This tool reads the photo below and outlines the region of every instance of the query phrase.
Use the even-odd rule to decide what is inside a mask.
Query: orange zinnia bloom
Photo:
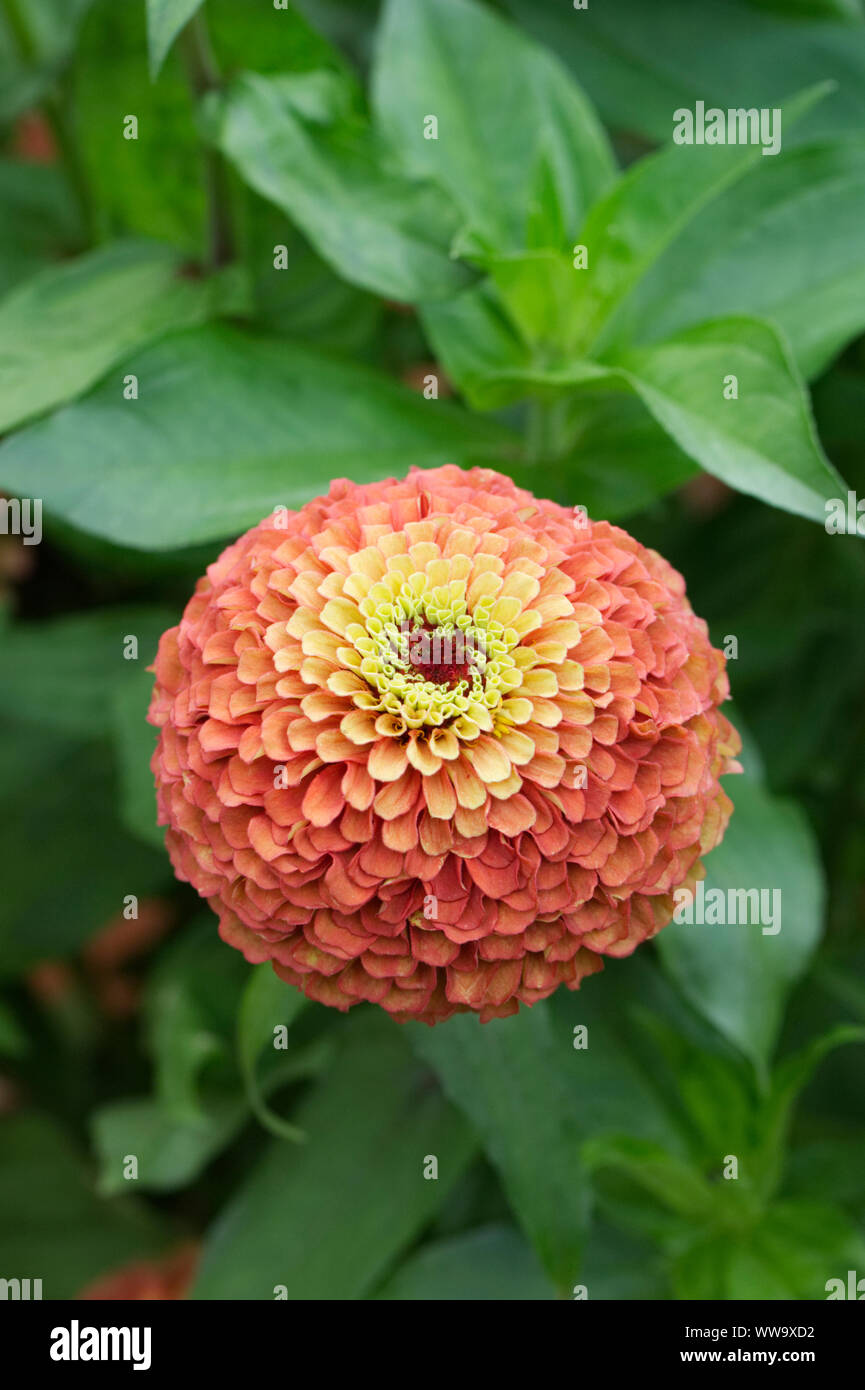
[[[221,936],[253,962],[266,961],[310,997],[342,1009],[368,999],[401,1019],[442,1020],[457,1011],[478,1010],[482,1021],[507,1015],[601,969],[603,955],[624,956],[671,920],[674,890],[702,877],[701,855],[719,842],[732,809],[718,778],[737,767],[738,736],[718,708],[729,693],[724,661],[686,599],[683,579],[667,562],[620,529],[537,498],[492,470],[448,466],[362,487],[342,479],[296,513],[278,510],[226,549],[200,582],[179,623],[160,640],[150,718],[161,730],[153,765],[172,864],[218,912]]]

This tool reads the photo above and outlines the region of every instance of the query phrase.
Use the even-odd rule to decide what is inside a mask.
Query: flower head
[[[674,890],[702,877],[701,855],[719,842],[732,809],[718,778],[737,767],[738,737],[718,707],[729,693],[723,658],[687,602],[683,580],[668,563],[618,528],[537,498],[491,470],[444,467],[362,487],[342,479],[298,512],[277,511],[228,547],[199,582],[179,624],[160,640],[150,718],[162,730],[152,765],[174,870],[213,905],[225,940],[318,1000],[342,1009],[369,999],[398,1017],[436,1022],[457,1011],[478,1010],[482,1020],[509,1014],[601,969],[603,955],[624,956],[671,920]]]

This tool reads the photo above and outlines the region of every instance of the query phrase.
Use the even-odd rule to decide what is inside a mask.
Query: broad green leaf
[[[107,1197],[127,1189],[130,1183],[124,1177],[125,1159],[134,1154],[138,1163],[137,1188],[142,1191],[173,1191],[191,1184],[206,1165],[237,1133],[247,1113],[243,1100],[237,1096],[226,1096],[220,1101],[212,1101],[198,1115],[180,1118],[154,1099],[146,1098],[115,1102],[100,1108],[92,1115],[90,1126],[94,1147],[100,1158],[99,1191]]]
[[[385,297],[409,303],[452,295],[471,279],[470,271],[450,258],[449,247],[458,223],[440,189],[390,173],[383,165],[369,129],[352,111],[353,92],[347,81],[329,72],[274,78],[248,74],[237,79],[225,95],[208,103],[208,132],[250,186],[289,215],[304,232],[321,256],[349,281]]]
[[[177,620],[168,608],[130,607],[102,609],[26,623],[10,624],[3,634],[4,661],[0,671],[0,713],[84,737],[110,734],[115,693],[139,681],[139,689],[154,680],[145,670],[155,658],[160,635]],[[142,720],[146,714],[147,702],[142,708]]]
[[[786,345],[771,326],[755,319],[722,319],[696,327],[655,346],[624,353],[617,359],[624,378],[684,453],[726,483],[775,506],[825,523],[827,498],[846,497],[846,486],[826,457],[816,435],[808,399]],[[725,400],[725,388],[731,375],[736,378],[738,398]]]
[[[187,65],[178,51],[170,51],[154,83],[146,59],[148,41],[145,0],[92,0],[92,13],[84,26],[75,57],[75,102],[78,136],[97,211],[99,231],[105,239],[118,234],[148,235],[170,242],[200,256],[206,240],[207,213],[201,142]],[[328,42],[315,33],[293,6],[279,11],[264,0],[207,0],[206,17],[216,66],[233,72],[243,69],[305,71],[311,68],[346,66]],[[244,217],[234,190],[231,195],[234,229],[240,242]],[[137,139],[124,138],[125,116],[138,117]]]
[[[229,1298],[272,1300],[283,1286],[289,1299],[354,1299],[368,1294],[427,1223],[476,1151],[471,1133],[407,1052],[403,1034],[391,1021],[368,1015],[345,1025],[342,1053],[326,1078],[301,1106],[297,1121],[310,1137],[303,1146],[274,1142],[224,1208],[207,1238],[202,1268],[192,1296],[202,1299]],[[430,1156],[438,1158],[438,1180],[424,1179],[424,1166]]]
[[[435,180],[450,193],[470,228],[498,251],[570,245],[588,208],[614,176],[615,168],[603,129],[588,102],[555,57],[475,0],[387,0],[379,30],[373,79],[373,100],[380,127],[409,170]]]
[[[784,333],[806,378],[820,373],[842,346],[865,327],[865,250],[860,232],[865,218],[865,139],[858,135],[782,151],[777,158],[765,159],[694,218],[658,260],[604,333],[604,341],[619,344],[656,342],[704,320],[731,314],[753,314],[772,319]]]
[[[121,815],[127,830],[162,851],[165,831],[158,827],[153,776],[149,767],[157,733],[146,721],[154,678],[146,669],[153,661],[161,633],[175,622],[177,615],[168,610],[144,606],[106,609],[9,626],[4,633],[5,662],[0,670],[0,711],[9,716],[82,737],[113,735],[119,766]],[[138,643],[137,657],[126,656],[132,652],[130,637]]]
[[[608,126],[665,143],[671,136],[675,110],[694,107],[696,100],[724,109],[778,107],[790,91],[829,78],[836,80],[838,90],[803,122],[802,134],[861,131],[865,122],[865,29],[822,19],[766,13],[738,0],[703,0],[699,6],[682,4],[682,0],[616,0],[616,4],[595,3],[578,12],[560,0],[506,0],[506,9],[533,34],[550,46],[582,83]]]
[[[0,486],[13,493],[44,498],[46,513],[89,533],[141,549],[168,549],[236,535],[280,505],[296,507],[327,489],[332,478],[348,475],[358,483],[405,473],[408,467],[477,462],[500,466],[516,447],[515,435],[495,423],[478,419],[444,401],[429,401],[378,374],[275,339],[254,336],[235,328],[210,326],[163,341],[123,365],[139,377],[139,400],[120,402],[113,382],[103,385],[89,397],[0,445]]]
[[[114,801],[114,777],[107,751],[101,743],[80,743],[45,726],[14,721],[4,718],[5,742],[0,789],[0,817],[4,826],[1,857],[4,886],[0,908],[0,974],[19,973],[39,961],[68,956],[122,910],[126,896],[147,897],[171,880],[165,856],[129,838],[119,829]]]
[[[102,239],[132,235],[152,237],[181,247],[186,255],[201,255],[205,244],[206,204],[201,166],[201,141],[194,122],[195,103],[179,55],[170,55],[156,83],[152,82],[147,61],[146,7],[142,0],[117,5],[114,0],[94,0],[80,36],[75,65],[76,123],[81,156],[96,210],[97,227]],[[125,138],[126,116],[137,117],[137,139]]]
[[[490,283],[483,282],[445,301],[421,306],[420,315],[424,329],[438,360],[474,409],[487,410],[509,404],[525,394],[522,377],[533,366],[531,350],[514,329]]]
[[[151,78],[155,79],[176,37],[201,6],[203,0],[147,0],[148,49]]]
[[[83,393],[130,351],[168,332],[203,322],[217,312],[228,284],[223,276],[210,281],[187,278],[181,257],[168,248],[143,242],[119,242],[87,254],[70,263],[46,269],[0,301],[0,432],[6,431]],[[115,400],[123,405],[123,378],[119,372],[111,383]]]
[[[0,1153],[0,1263],[5,1277],[42,1278],[42,1299],[73,1299],[90,1281],[132,1260],[152,1256],[164,1247],[169,1233],[159,1218],[127,1195],[125,1200],[102,1200],[94,1193],[83,1158],[64,1132],[50,1119],[32,1112],[5,1118]],[[126,1194],[135,1185],[127,1183]]]
[[[582,387],[632,390],[682,452],[729,485],[781,508],[825,523],[827,499],[846,497],[846,485],[824,455],[815,431],[807,395],[785,344],[771,325],[756,319],[736,318],[702,324],[658,345],[621,352],[606,364],[577,360],[571,365],[547,368],[534,367],[501,379],[552,392]],[[725,398],[734,377],[737,397]]]
[[[487,1155],[498,1170],[515,1213],[551,1279],[560,1291],[568,1289],[576,1277],[588,1219],[589,1194],[579,1155],[582,1137],[578,1122],[580,1066],[590,1055],[575,1052],[567,1035],[556,1037],[548,1011],[541,1003],[511,1018],[480,1025],[475,1016],[460,1015],[433,1029],[407,1024],[414,1049],[434,1067],[448,1095],[457,1103],[479,1133]],[[541,1169],[545,1180],[537,1181]]]
[[[0,223],[0,294],[6,295],[13,286],[33,276],[51,261],[64,259],[80,249],[82,233],[74,204],[60,168],[11,160],[0,160],[0,204],[3,208],[3,217]]]
[[[480,262],[489,273],[501,303],[524,341],[542,356],[571,341],[574,329],[573,295],[575,271],[569,258],[555,251],[545,250],[505,254],[491,253]]]
[[[796,804],[776,798],[746,774],[729,780],[725,786],[735,806],[724,840],[707,858],[704,891],[721,890],[725,905],[740,902],[729,897],[731,890],[768,889],[765,903],[769,910],[761,924],[694,924],[672,922],[658,935],[657,944],[663,964],[690,1002],[763,1071],[774,1049],[789,991],[808,965],[822,932],[824,886],[821,867],[812,831]],[[780,914],[774,913],[774,890],[780,891]],[[775,914],[777,929],[766,920]]]
[[[372,360],[387,309],[382,300],[345,282],[315,252],[300,232],[292,228],[277,208],[250,192],[252,230],[246,256],[256,270],[253,286],[255,301],[254,319],[263,331],[271,332],[313,347],[362,360]],[[274,268],[274,245],[285,246],[287,263],[284,269]]]
[[[258,1075],[258,1058],[266,1045],[272,1050],[277,1047],[277,1031],[289,1027],[309,1002],[302,993],[279,978],[270,964],[266,963],[254,968],[245,986],[239,1009],[237,1028],[237,1043],[240,1065],[250,1106],[263,1125],[279,1137],[298,1141],[306,1137],[294,1126],[289,1124],[269,1109],[264,1100]]]
[[[530,1248],[516,1230],[506,1225],[492,1225],[424,1245],[406,1261],[375,1295],[377,1300],[404,1301],[535,1301],[552,1299],[556,1296]]]
[[[515,1017],[482,1025],[472,1016],[460,1015],[433,1029],[407,1024],[413,1047],[436,1069],[444,1087],[477,1129],[487,1154],[499,1172],[515,1214],[557,1289],[568,1295],[578,1276],[588,1220],[589,1190],[581,1150],[590,1135],[628,1131],[676,1147],[681,1141],[677,1122],[660,1091],[644,1077],[638,1051],[628,1038],[623,1000],[615,996],[616,978],[586,980],[577,994],[524,1009]],[[587,1047],[576,1047],[580,1026],[587,1028]]]
[[[579,234],[579,242],[587,247],[588,267],[574,272],[572,350],[583,352],[597,343],[596,351],[604,350],[604,326],[693,218],[763,159],[761,145],[680,145],[672,143],[662,151],[638,162],[593,206]],[[831,84],[821,84],[793,98],[782,106],[782,125],[789,126],[825,95]]]

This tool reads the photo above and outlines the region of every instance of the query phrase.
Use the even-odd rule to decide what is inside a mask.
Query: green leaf
[[[65,258],[79,249],[82,234],[74,204],[62,172],[59,168],[0,159],[0,202],[3,208],[3,218],[0,224],[0,294],[6,295],[13,286],[33,276],[49,262]]]
[[[824,889],[822,871],[813,834],[803,813],[794,803],[776,798],[747,774],[726,784],[735,808],[723,842],[706,858],[705,892],[756,888],[780,891],[780,929],[773,934],[758,924],[690,924],[673,922],[658,935],[657,944],[664,967],[696,1008],[764,1071],[776,1042],[789,990],[806,969],[822,932]]]
[[[227,948],[218,935],[216,918],[207,911],[175,941],[171,950],[161,958],[157,969],[147,988],[146,1009],[148,1043],[154,1059],[156,1094],[169,1115],[184,1122],[202,1119],[201,1073],[208,1064],[220,1058],[230,1065],[232,1056],[231,1033],[249,970],[240,954]]]
[[[471,405],[478,410],[494,409],[519,399],[527,393],[522,378],[533,366],[531,352],[507,317],[499,299],[490,283],[483,282],[445,301],[420,306],[420,318],[435,355]]]
[[[10,124],[18,116],[34,108],[49,93],[68,62],[82,17],[94,0],[26,0],[26,6],[19,1],[13,5],[4,5],[0,19],[0,124]]]
[[[121,813],[125,826],[139,838],[162,851],[165,832],[158,827],[153,776],[149,768],[157,733],[146,721],[154,677],[146,669],[155,658],[159,637],[177,618],[170,610],[144,606],[107,609],[8,626],[3,638],[7,659],[0,671],[0,713],[81,737],[113,735],[119,764]],[[125,659],[130,636],[138,641],[137,659]]]
[[[41,1278],[43,1299],[72,1299],[93,1279],[127,1262],[154,1254],[164,1246],[168,1234],[159,1218],[131,1199],[106,1201],[96,1196],[80,1154],[55,1122],[31,1112],[5,1119],[0,1159],[0,1264],[7,1278]]]
[[[108,1103],[91,1116],[92,1141],[100,1159],[99,1191],[110,1195],[125,1190],[124,1157],[131,1152],[138,1157],[138,1187],[145,1191],[173,1191],[190,1186],[214,1158],[234,1140],[251,1115],[239,1075],[229,1075],[216,1086],[205,1079],[199,1090],[196,1113],[180,1115],[153,1096]],[[331,1050],[327,1038],[293,1051],[287,1063],[265,1075],[260,1082],[262,1097],[282,1086],[318,1076],[331,1061]]]
[[[801,371],[808,378],[823,370],[834,355],[865,326],[865,252],[859,230],[865,220],[865,139],[860,135],[783,150],[777,158],[766,159],[694,218],[656,262],[604,335],[605,341],[640,344],[659,341],[702,320],[730,314],[752,314],[772,319],[788,340]]]
[[[733,1241],[727,1232],[697,1241],[676,1261],[673,1273],[675,1297],[686,1300],[825,1299],[827,1280],[840,1277],[846,1282],[847,1269],[860,1267],[865,1259],[865,1243],[844,1214],[829,1204],[814,1202],[784,1202],[771,1208],[762,1222]]]
[[[0,486],[20,495],[44,497],[46,512],[86,532],[141,549],[168,549],[236,535],[279,506],[298,506],[327,489],[332,478],[348,474],[358,483],[405,473],[409,465],[436,466],[448,462],[499,463],[517,447],[515,437],[499,425],[478,419],[444,401],[429,401],[378,374],[278,340],[257,337],[226,326],[209,326],[159,343],[123,366],[139,375],[139,401],[119,402],[113,382],[102,386],[88,398],[6,441],[0,448]]]
[[[485,7],[468,0],[387,0],[379,30],[373,79],[373,99],[380,127],[410,171],[433,179],[449,192],[471,229],[498,251],[570,245],[587,210],[614,176],[615,166],[603,129],[582,93],[553,56]],[[425,124],[431,115],[437,119],[437,138],[429,138]]]
[[[110,729],[115,693],[126,690],[134,683],[152,689],[153,679],[145,669],[154,661],[160,635],[177,620],[171,610],[145,606],[97,610],[8,626],[3,635],[5,661],[0,669],[0,713],[81,737],[105,735]],[[125,656],[133,650],[129,638],[137,641],[137,657]],[[141,716],[143,722],[148,705],[144,703]],[[145,736],[151,732],[145,723]]]
[[[449,256],[449,245],[458,224],[440,189],[390,173],[381,162],[368,127],[349,109],[354,93],[347,81],[330,72],[275,78],[247,74],[237,79],[225,94],[208,102],[207,121],[211,136],[253,189],[282,209],[302,229],[321,256],[349,281],[388,298],[406,302],[448,297],[469,282],[471,274]]]
[[[252,230],[246,252],[247,261],[254,266],[255,321],[262,331],[278,334],[315,348],[362,360],[371,360],[377,348],[386,306],[380,299],[345,282],[315,253],[300,231],[293,229],[275,207],[250,193]],[[273,251],[276,244],[286,246],[286,268],[275,269]]]
[[[413,1048],[435,1068],[448,1095],[456,1102],[477,1129],[489,1158],[498,1170],[515,1213],[551,1279],[560,1291],[569,1289],[576,1276],[587,1226],[589,1194],[580,1158],[582,1135],[578,1122],[579,1066],[589,1055],[575,1052],[567,1035],[556,1037],[548,1011],[541,1003],[513,1018],[480,1025],[476,1017],[460,1015],[433,1029],[407,1024]],[[542,1166],[545,1181],[537,1181]]]
[[[89,22],[85,25],[75,58],[75,100],[78,135],[103,237],[132,233],[164,239],[198,256],[206,241],[207,207],[201,165],[201,140],[189,78],[181,53],[170,51],[155,83],[151,80],[149,64],[142,59],[149,48],[144,0],[95,0]],[[316,34],[294,8],[275,10],[271,0],[207,0],[206,18],[216,61],[234,73],[242,69],[304,71],[312,67],[345,66],[339,56],[326,41]],[[129,113],[138,116],[137,140],[123,138],[124,117]],[[232,192],[231,203],[240,214],[239,200]],[[237,215],[238,231],[242,230],[242,216]]]
[[[147,55],[146,7],[140,0],[118,5],[111,0],[95,0],[78,44],[75,65],[75,100],[77,136],[86,177],[95,207],[98,230],[103,241],[118,235],[144,235],[182,247],[187,255],[198,255],[204,246],[206,210],[201,167],[201,141],[194,122],[194,102],[182,64],[171,54],[156,84],[151,81]],[[138,122],[137,139],[124,138],[125,116],[134,115]]]
[[[489,272],[499,298],[523,340],[543,355],[548,348],[553,350],[572,339],[574,329],[573,296],[575,271],[570,259],[551,250],[485,255],[479,263]]]
[[[406,1261],[375,1295],[377,1300],[424,1301],[536,1301],[553,1299],[556,1293],[545,1277],[531,1249],[515,1229],[506,1225],[492,1225],[424,1245]]]
[[[863,18],[862,0],[747,0],[753,8],[774,11],[793,17],[832,18],[862,22]]]
[[[762,14],[751,5],[733,0],[706,0],[698,6],[684,6],[680,0],[616,0],[615,5],[592,4],[578,14],[560,0],[506,0],[506,8],[532,33],[549,45],[582,83],[608,126],[664,143],[670,138],[676,109],[693,108],[699,98],[710,108],[778,107],[791,89],[831,78],[837,82],[837,91],[803,123],[803,134],[861,131],[865,120],[865,31],[860,27],[803,17]]]
[[[588,268],[574,271],[574,350],[584,351],[596,343],[595,351],[602,351],[607,343],[602,329],[694,217],[763,159],[761,144],[720,146],[671,144],[661,152],[637,162],[590,211],[578,239],[588,249]],[[823,83],[796,96],[781,107],[783,127],[788,127],[828,92],[831,84]]]
[[[816,435],[807,395],[784,342],[770,325],[751,319],[723,319],[693,328],[662,344],[622,354],[619,361],[623,377],[684,452],[729,485],[772,505],[825,523],[827,498],[846,496],[846,486],[826,457]],[[738,399],[723,398],[727,377],[737,377]]]
[[[659,1144],[624,1136],[589,1139],[584,1150],[584,1161],[591,1170],[610,1167],[624,1173],[675,1214],[697,1224],[710,1220],[716,1204],[716,1191],[691,1163],[668,1153]]]
[[[178,1108],[170,1094],[124,1100],[100,1107],[91,1118],[92,1139],[100,1160],[99,1190],[107,1194],[125,1190],[124,1157],[131,1152],[138,1157],[138,1186],[145,1191],[172,1191],[189,1186],[218,1153],[230,1144],[250,1118],[249,1090],[225,1047],[227,1066],[193,1077],[191,1103]],[[331,1039],[326,1035],[281,1054],[283,1061],[262,1068],[256,1082],[258,1110],[270,1116],[265,1097],[280,1088],[316,1077],[330,1064],[332,1054]],[[208,953],[196,953],[199,970]],[[221,942],[211,940],[213,950],[226,950]],[[229,1031],[227,1025],[219,1030],[227,1044]],[[164,1063],[172,1065],[171,1053],[166,1051]],[[204,987],[211,991],[212,981]]]
[[[4,718],[6,744],[0,787],[0,817],[3,823],[4,890],[0,904],[0,974],[18,973],[39,961],[68,956],[123,908],[126,895],[145,897],[164,886],[171,875],[164,856],[128,838],[117,825],[112,768],[102,743],[78,743],[47,727]]]
[[[605,364],[579,360],[561,367],[531,368],[506,379],[555,392],[580,387],[596,390],[603,385],[634,392],[683,453],[731,486],[775,506],[825,523],[827,498],[846,497],[846,485],[823,454],[814,426],[807,395],[784,342],[770,324],[742,317],[702,324],[660,344],[621,353]],[[728,377],[736,377],[737,398],[725,399]]]
[[[305,1138],[297,1128],[273,1113],[265,1103],[257,1072],[258,1058],[265,1046],[274,1049],[277,1045],[275,1034],[277,1028],[289,1027],[308,1004],[306,997],[298,990],[287,984],[277,976],[271,965],[267,963],[254,968],[245,987],[240,1006],[237,1028],[238,1055],[250,1106],[262,1124],[278,1137],[298,1141]]]
[[[838,1047],[865,1042],[865,1028],[852,1025],[839,1025],[823,1035],[813,1039],[803,1049],[784,1059],[773,1071],[763,1119],[763,1147],[764,1161],[776,1180],[780,1179],[784,1158],[784,1152],[794,1108],[803,1089],[812,1078],[823,1059]]]
[[[659,1092],[645,1082],[638,1050],[626,1034],[623,1001],[617,995],[617,980],[587,980],[577,994],[524,1009],[515,1017],[480,1025],[475,1017],[460,1015],[433,1029],[407,1024],[412,1046],[434,1067],[448,1093],[476,1127],[489,1157],[499,1172],[515,1214],[559,1293],[569,1294],[579,1272],[589,1213],[589,1190],[582,1155],[584,1142],[590,1135],[627,1131],[675,1147],[682,1144],[679,1126]],[[587,1027],[587,1047],[575,1047],[577,1025]]]
[[[147,0],[147,20],[149,61],[151,78],[155,80],[171,46],[179,33],[201,6],[203,0]]]
[[[310,1141],[298,1147],[275,1141],[220,1214],[207,1239],[202,1267],[193,1295],[198,1298],[273,1299],[278,1286],[285,1286],[288,1299],[349,1299],[365,1297],[430,1219],[476,1151],[470,1132],[408,1055],[403,1034],[391,1021],[368,1014],[345,1025],[342,1054],[327,1077],[302,1105],[298,1118]],[[427,1156],[438,1157],[438,1180],[423,1178]]]
[[[217,311],[226,283],[223,278],[207,281],[185,278],[181,256],[167,248],[142,242],[119,242],[87,254],[70,263],[46,269],[0,301],[0,433],[81,394],[130,351],[168,332],[203,322]],[[123,378],[119,372],[110,383],[112,396],[123,407]]]
[[[199,1115],[180,1118],[155,1099],[145,1098],[111,1103],[96,1110],[90,1122],[93,1145],[100,1158],[99,1191],[107,1197],[128,1189],[129,1183],[123,1176],[126,1156],[134,1155],[138,1162],[137,1189],[144,1191],[173,1191],[190,1185],[210,1161],[236,1135],[248,1111],[241,1097],[227,1095],[220,1100],[211,1100]]]

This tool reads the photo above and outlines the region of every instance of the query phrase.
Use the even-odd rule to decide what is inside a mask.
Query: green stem
[[[207,203],[208,233],[208,259],[213,270],[228,264],[236,258],[234,234],[230,214],[230,192],[227,166],[219,151],[207,145],[203,152],[205,192]],[[199,11],[184,29],[181,40],[190,88],[197,99],[201,99],[210,92],[221,89],[221,77],[203,14]]]
[[[567,429],[567,399],[559,399],[547,402],[536,398],[529,402],[526,429],[527,458],[531,464],[549,463],[560,457],[568,446]]]

